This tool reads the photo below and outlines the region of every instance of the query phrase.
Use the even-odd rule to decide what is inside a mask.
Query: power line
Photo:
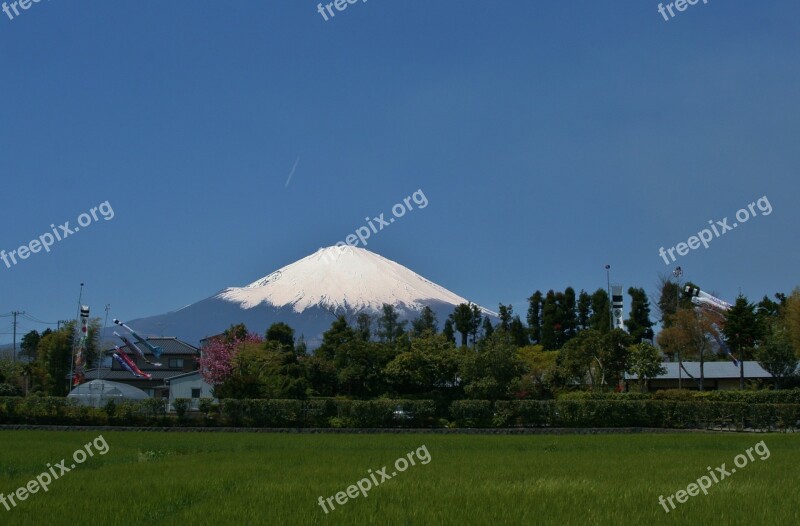
[[[46,322],[39,319],[34,316],[31,315],[26,313],[22,313],[24,318],[35,323],[43,324],[48,325],[58,325],[58,322]]]

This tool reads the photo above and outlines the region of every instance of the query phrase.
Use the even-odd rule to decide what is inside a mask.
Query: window
[[[184,364],[184,360],[180,358],[173,358],[169,359],[169,367],[172,368],[183,368]]]
[[[195,399],[200,398],[201,394],[201,389],[199,388],[192,388],[191,391],[191,398]]]

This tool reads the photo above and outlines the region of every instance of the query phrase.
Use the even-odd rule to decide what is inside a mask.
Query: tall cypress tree
[[[527,315],[527,319],[531,340],[538,343],[541,343],[541,320],[542,298],[542,293],[538,290],[533,293],[529,299],[529,306]]]
[[[727,345],[738,359],[740,364],[740,389],[744,390],[744,361],[752,356],[755,345],[761,337],[761,330],[755,310],[755,306],[749,302],[744,296],[740,294],[732,308],[726,312],[725,325],[723,331]]]
[[[577,323],[580,330],[585,330],[590,327],[591,305],[591,296],[583,290],[580,291],[577,303]]]
[[[540,330],[541,336],[540,344],[547,350],[551,350],[558,349],[558,339],[557,330],[560,330],[558,319],[559,315],[555,292],[551,289],[547,293],[542,305],[541,328]]]
[[[562,308],[562,321],[564,340],[562,344],[574,337],[577,333],[578,321],[576,311],[576,299],[575,290],[571,287],[567,287],[564,292],[564,302]]]
[[[650,310],[649,301],[643,288],[638,288],[630,287],[627,291],[631,298],[631,309],[629,317],[624,323],[634,342],[638,343],[643,339],[652,340],[654,335],[652,328],[654,324],[650,319]]]
[[[610,331],[610,302],[606,289],[599,288],[591,295],[591,301],[592,313],[590,319],[590,327],[604,334]]]

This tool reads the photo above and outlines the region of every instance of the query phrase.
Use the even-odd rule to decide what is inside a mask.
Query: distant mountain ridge
[[[436,313],[440,329],[455,306],[468,300],[430,281],[399,264],[363,248],[341,246],[322,248],[310,255],[265,276],[244,287],[229,287],[210,297],[176,311],[155,316],[126,321],[142,335],[172,335],[195,345],[203,338],[220,333],[232,324],[243,323],[252,331],[263,334],[272,323],[285,322],[294,329],[296,338],[303,334],[310,349],[319,345],[322,333],[327,330],[338,315],[343,315],[352,322],[360,311],[378,315],[384,304],[394,305],[402,320],[414,320],[426,305]],[[496,313],[479,306],[486,315],[496,318]]]

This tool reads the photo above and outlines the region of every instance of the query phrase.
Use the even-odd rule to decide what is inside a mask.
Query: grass
[[[148,524],[390,525],[621,524],[800,524],[795,498],[800,492],[800,436],[781,434],[698,434],[519,436],[447,435],[307,435],[252,433],[212,433],[102,432],[110,449],[105,456],[96,455],[51,484],[48,493],[38,492],[8,512],[0,505],[0,524],[35,525],[97,523],[107,525]],[[9,494],[64,457],[70,466],[72,452],[97,436],[98,432],[0,431],[0,493]],[[425,445],[432,460],[426,465],[417,464],[371,490],[367,498],[357,497],[326,515],[317,502],[319,496],[330,497],[386,465],[391,475],[395,459]],[[735,456],[764,439],[771,456],[762,462],[759,457],[724,480],[666,514],[657,498],[675,493],[723,462],[730,471]]]

